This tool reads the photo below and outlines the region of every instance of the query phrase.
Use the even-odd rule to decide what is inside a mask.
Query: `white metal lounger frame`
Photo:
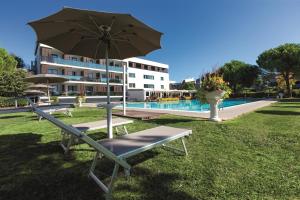
[[[173,147],[167,146],[163,144],[181,138],[183,147],[184,148],[183,152],[187,155],[187,150],[184,142],[183,137],[191,134],[191,131],[184,132],[173,137],[170,137],[142,148],[137,151],[130,151],[123,154],[117,156],[109,150],[79,130],[71,126],[65,124],[59,120],[37,108],[30,99],[28,99],[32,107],[32,110],[63,130],[77,137],[92,147],[96,150],[96,154],[93,160],[91,167],[89,171],[89,175],[106,194],[106,199],[111,199],[112,189],[113,183],[117,175],[120,166],[124,168],[125,175],[129,175],[130,173],[131,166],[126,162],[126,158],[128,158],[132,156],[153,148],[157,146],[162,145],[166,147],[174,149]],[[107,186],[96,176],[94,172],[97,164],[98,158],[102,158],[104,156],[111,160],[115,162],[115,163],[110,182]]]
[[[116,156],[116,155],[94,140],[88,136],[77,129],[71,126],[65,124],[59,120],[48,114],[39,109],[33,104],[31,100],[29,100],[30,103],[34,112],[46,119],[52,123],[65,131],[70,133],[74,135],[92,147],[96,150],[96,155],[92,164],[89,175],[101,188],[107,195],[108,196],[105,197],[110,198],[112,191],[112,186],[118,172],[119,166],[122,166],[126,171],[130,171],[131,166],[126,162],[126,160],[121,157]],[[115,163],[114,169],[111,177],[111,181],[107,187],[103,182],[98,179],[94,172],[96,165],[96,161],[100,154],[103,155],[111,160],[113,160]]]

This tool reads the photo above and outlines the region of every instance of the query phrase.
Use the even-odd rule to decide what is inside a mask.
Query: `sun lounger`
[[[107,199],[111,198],[113,183],[117,176],[118,172],[120,166],[124,168],[126,175],[130,175],[130,171],[131,167],[126,160],[128,158],[158,146],[163,146],[174,149],[172,148],[174,147],[166,146],[166,144],[177,139],[181,139],[183,147],[182,153],[183,152],[187,155],[186,147],[184,141],[184,137],[192,134],[192,131],[187,129],[176,128],[165,126],[161,126],[154,128],[145,130],[115,138],[116,139],[109,139],[101,140],[97,142],[78,129],[74,127],[65,124],[61,121],[48,114],[37,108],[32,104],[31,104],[34,112],[40,115],[58,127],[71,134],[78,138],[92,147],[97,152],[93,160],[91,168],[90,167],[89,175],[98,185],[105,193]],[[104,157],[105,157],[111,160],[115,163],[113,171],[110,182],[107,186],[94,174],[98,159]]]
[[[47,109],[43,110],[43,112],[48,113],[51,115],[54,113],[61,112],[65,115],[70,117],[74,116],[72,114],[72,109],[68,108],[49,108],[51,109]],[[38,119],[40,122],[43,117],[40,115],[38,115]]]
[[[73,125],[72,126],[83,132],[105,128],[107,127],[107,121],[105,120],[99,120],[101,121],[97,121],[84,123]],[[115,127],[115,128],[117,135],[124,134],[128,134],[127,127],[124,125],[129,124],[134,122],[125,118],[121,118],[117,117],[119,118],[113,118],[112,122],[112,126]],[[71,146],[76,143],[76,139],[77,139],[74,135],[67,132],[66,133],[63,129],[61,130],[62,138],[61,145],[66,155],[69,151]],[[123,130],[119,128],[119,127],[123,126]]]

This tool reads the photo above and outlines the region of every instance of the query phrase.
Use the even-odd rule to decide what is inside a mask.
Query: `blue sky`
[[[0,17],[0,46],[22,57],[28,64],[34,57],[35,33],[26,23],[46,16],[57,11],[65,6],[103,11],[130,13],[151,26],[164,33],[162,40],[162,49],[149,54],[145,58],[165,63],[170,64],[170,79],[178,81],[188,77],[197,77],[203,72],[221,65],[233,59],[237,59],[254,64],[258,55],[265,50],[287,42],[300,43],[300,0],[294,0],[78,0],[74,1],[52,0],[31,0],[21,1],[11,0],[1,2]]]

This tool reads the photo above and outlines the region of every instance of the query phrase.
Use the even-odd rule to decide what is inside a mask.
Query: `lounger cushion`
[[[105,139],[98,142],[111,151],[115,154],[120,157],[129,157],[152,148],[156,146],[161,145],[168,142],[188,135],[192,133],[192,131],[187,129],[176,128],[164,126],[160,126],[155,128],[145,130],[120,137],[112,139]]]
[[[73,125],[72,126],[84,132],[90,130],[95,130],[105,128],[107,127],[107,120],[99,120],[101,121],[97,121],[84,123]],[[112,124],[113,128],[115,126],[125,125],[126,124],[133,123],[133,121],[125,118],[121,118],[117,117],[119,118],[113,118],[112,120]]]

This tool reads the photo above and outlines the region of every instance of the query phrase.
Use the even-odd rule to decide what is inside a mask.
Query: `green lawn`
[[[160,148],[146,152],[128,161],[133,165],[131,178],[127,179],[120,173],[114,188],[114,199],[141,199],[145,200],[164,199],[174,200],[191,199],[300,199],[300,102],[281,102],[227,122],[217,123],[197,119],[167,115],[158,119],[144,122],[138,121],[128,127],[129,132],[140,130],[160,125],[191,128],[194,134],[186,141],[189,153],[188,157],[180,156]],[[0,199],[25,199],[88,200],[103,199],[102,192],[87,175],[94,152],[84,144],[75,147],[70,157],[64,156],[59,145],[60,134],[58,129],[44,120],[40,122],[37,121],[35,115],[31,113],[16,113],[8,115],[0,115]],[[59,114],[55,116],[69,124],[99,120],[105,116],[104,111],[99,109],[84,109],[75,109],[72,119]],[[100,162],[99,176],[107,181],[114,165],[106,159]],[[105,130],[90,132],[91,137],[99,139],[105,137]]]

